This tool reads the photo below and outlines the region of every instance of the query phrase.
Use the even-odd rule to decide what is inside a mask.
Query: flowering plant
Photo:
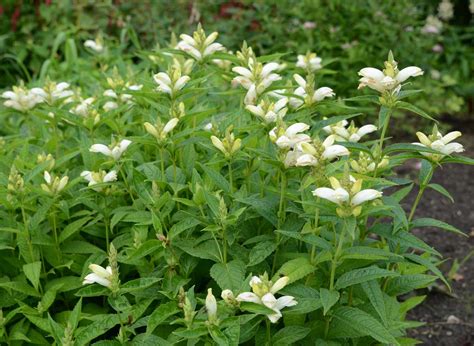
[[[4,92],[3,127],[0,206],[2,277],[0,340],[5,343],[22,342],[82,345],[105,340],[121,343],[238,345],[243,343],[290,344],[406,344],[406,330],[420,325],[405,319],[406,312],[424,300],[415,296],[402,300],[399,296],[428,286],[438,279],[450,286],[439,269],[440,254],[413,234],[414,227],[436,227],[463,235],[461,231],[441,221],[416,217],[416,210],[426,188],[450,196],[446,189],[430,183],[435,168],[451,162],[473,164],[473,159],[461,156],[462,144],[451,142],[461,134],[453,131],[443,137],[436,127],[429,137],[418,131],[419,143],[394,143],[387,140],[393,113],[404,110],[431,120],[430,116],[406,100],[416,94],[407,88],[406,79],[424,74],[418,66],[399,70],[391,52],[383,71],[361,66],[361,83],[378,93],[345,100],[330,87],[318,87],[324,77],[318,74],[324,61],[309,53],[294,66],[276,56],[259,56],[245,43],[240,51],[232,55],[217,40],[217,32],[207,36],[200,25],[192,36],[182,35],[179,43],[144,54],[157,57],[137,64],[106,53],[114,48],[111,42],[86,43],[102,64],[78,58],[77,66],[89,66],[80,90],[72,83],[37,82]],[[394,169],[410,158],[422,161],[415,202],[406,213],[401,204],[415,183],[395,176]],[[368,114],[370,124],[356,127],[358,113],[346,113],[369,101],[379,108],[378,118]],[[89,77],[95,76],[94,93]],[[112,97],[117,103],[105,107]],[[34,86],[45,93],[34,93]]]

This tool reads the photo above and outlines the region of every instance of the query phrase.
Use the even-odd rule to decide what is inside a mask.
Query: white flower
[[[315,189],[312,193],[313,195],[330,201],[344,208],[337,209],[338,215],[342,217],[351,215],[358,216],[361,211],[360,205],[364,203],[382,197],[382,192],[372,189],[361,189],[362,185],[362,180],[356,180],[351,176],[349,180],[342,184],[339,180],[334,177],[330,177],[329,180],[332,188],[323,187]]]
[[[273,310],[273,313],[266,315],[272,323],[276,323],[282,316],[281,311],[283,308],[297,305],[297,301],[291,296],[283,296],[277,299],[274,295],[276,293],[287,285],[290,279],[286,276],[279,279],[274,283],[268,280],[265,273],[265,275],[261,277],[253,276],[249,282],[253,292],[243,292],[236,297],[237,301],[242,302],[249,302],[263,305],[272,310]]]
[[[430,15],[426,18],[426,22],[424,26],[422,27],[421,32],[425,34],[431,34],[436,35],[441,33],[443,27],[443,23],[435,16]]]
[[[314,53],[309,52],[305,55],[298,55],[297,57],[297,61],[296,66],[312,72],[313,72],[322,68],[322,59],[319,57]]]
[[[329,161],[333,160],[338,157],[345,156],[350,154],[348,149],[342,145],[334,144],[334,136],[329,136],[322,142],[314,142],[313,144],[305,142],[299,143],[294,151],[294,166],[316,166],[322,161],[328,160]],[[288,158],[289,162],[292,162],[292,158]]]
[[[73,113],[80,116],[85,117],[89,116],[92,107],[90,106],[94,103],[95,99],[96,98],[91,97],[86,99],[85,100],[81,98],[79,104],[72,108],[71,111]]]
[[[358,160],[351,160],[350,163],[351,166],[354,171],[361,174],[365,174],[373,172],[376,170],[386,168],[389,164],[389,156],[385,155],[380,162],[375,161],[370,155],[364,152],[360,152]]]
[[[364,136],[373,132],[377,130],[376,126],[371,124],[365,125],[359,128],[355,127],[354,123],[351,123],[349,127],[347,127],[348,123],[346,120],[344,120],[337,123],[326,126],[322,129],[328,134],[334,136],[335,140],[340,141],[357,142]]]
[[[99,284],[106,287],[110,287],[111,283],[112,275],[112,269],[109,265],[105,268],[96,264],[91,264],[90,263],[89,268],[92,272],[85,277],[83,281],[83,285],[88,284],[98,283]]]
[[[94,187],[94,185],[116,181],[117,179],[117,171],[113,170],[109,172],[108,173],[104,171],[95,172],[89,171],[84,171],[81,173],[81,177],[82,177],[89,182],[88,186],[90,186],[96,191],[100,191],[104,190],[100,187]]]
[[[307,130],[311,127],[304,123],[295,123],[287,128],[282,134],[277,137],[275,134],[275,128],[270,133],[270,137],[274,136],[276,138],[275,142],[278,147],[282,149],[289,149],[293,148],[298,144],[304,142],[308,142],[311,140],[310,136],[300,133]]]
[[[293,77],[299,86],[294,92],[294,96],[295,95],[299,97],[291,97],[289,101],[290,105],[294,108],[297,108],[305,103],[309,105],[313,104],[317,102],[321,101],[326,98],[335,96],[335,94],[331,88],[327,87],[321,87],[314,91],[314,84],[312,80],[307,82],[303,77],[296,73]]]
[[[258,97],[260,95],[275,81],[281,80],[281,76],[274,72],[282,69],[281,65],[275,62],[271,62],[264,65],[252,58],[249,62],[248,67],[244,67],[240,66],[232,68],[232,71],[238,74],[232,81],[232,85],[240,85],[248,90],[245,100],[245,104],[255,104]]]
[[[208,123],[204,126],[204,130],[210,132],[212,130],[213,126],[214,125],[210,122]]]
[[[370,67],[363,68],[359,71],[360,79],[359,89],[368,86],[368,87],[381,93],[388,92],[392,94],[398,94],[401,87],[401,84],[411,77],[421,76],[424,72],[419,67],[411,66],[405,68],[399,71],[397,65],[390,51],[388,61],[385,62],[385,69],[382,71],[378,69]]]
[[[177,118],[173,118],[166,123],[167,124],[162,124],[159,118],[158,117],[156,125],[150,124],[152,123],[146,122],[145,121],[144,126],[147,132],[153,136],[159,141],[165,140],[168,136],[168,135],[177,125],[179,121],[179,119]]]
[[[103,109],[107,112],[118,108],[119,106],[117,102],[112,101],[108,101],[103,105]]]
[[[48,171],[44,171],[44,179],[46,183],[47,184],[41,184],[41,188],[46,192],[54,195],[59,193],[64,189],[68,182],[69,178],[68,176],[63,176],[62,178],[58,177],[52,177],[50,173]]]
[[[249,104],[245,108],[249,111],[256,116],[260,118],[266,123],[271,123],[275,122],[279,119],[283,119],[286,114],[288,110],[286,107],[288,99],[282,98],[275,103],[263,101],[257,106]]]
[[[214,136],[210,137],[212,144],[228,158],[235,154],[236,152],[240,150],[241,146],[241,139],[239,138],[235,138],[234,134],[228,131],[227,130],[225,136],[222,140]]]
[[[7,107],[12,108],[21,112],[25,112],[33,108],[38,104],[43,102],[43,98],[36,93],[22,86],[18,87],[14,86],[12,91],[7,91],[2,94],[2,98],[8,99],[3,103]]]
[[[89,151],[95,153],[101,153],[104,155],[112,158],[116,161],[120,158],[125,151],[132,142],[129,140],[125,139],[114,145],[109,147],[103,144],[96,144],[92,145]]]
[[[54,82],[47,82],[43,88],[34,88],[30,91],[35,94],[45,102],[49,104],[53,104],[55,102],[59,100],[66,99],[70,97],[74,94],[72,90],[69,90],[70,84],[65,82],[56,83]]]
[[[220,43],[214,42],[218,38],[218,33],[214,32],[207,36],[206,35],[200,24],[199,23],[197,30],[194,32],[192,37],[188,35],[184,34],[180,35],[181,41],[177,44],[176,48],[185,52],[192,56],[195,60],[200,61],[218,51],[222,51],[225,49]]]
[[[447,134],[443,136],[437,129],[437,127],[435,127],[431,135],[427,136],[421,132],[417,132],[416,134],[420,142],[412,143],[423,147],[428,147],[441,153],[437,154],[423,152],[420,148],[420,153],[425,156],[430,158],[435,161],[439,161],[440,160],[447,155],[451,155],[453,153],[459,153],[464,151],[463,145],[452,141],[461,136],[463,134],[459,131],[454,131]]]
[[[168,94],[173,97],[177,92],[184,88],[186,84],[190,79],[190,77],[186,75],[181,75],[181,71],[179,69],[175,69],[170,72],[170,74],[162,72],[154,75],[153,77],[158,86],[157,90],[164,93]]]
[[[209,287],[208,292],[208,293],[206,297],[205,304],[208,317],[208,319],[211,323],[217,320],[217,302],[215,297],[212,293],[212,289],[210,288]]]
[[[126,104],[133,105],[133,95],[126,93],[126,90],[137,91],[142,89],[143,85],[127,85],[125,89],[121,93],[117,94],[117,92],[111,89],[104,90],[103,96],[109,97]],[[103,108],[106,112],[118,108],[119,104],[115,101],[108,101],[104,104]]]
[[[472,15],[473,13],[474,15],[474,0],[470,0],[469,5],[469,9]]]
[[[442,19],[446,21],[447,21],[453,18],[454,14],[453,4],[448,0],[443,0],[439,3],[438,10],[438,16]]]
[[[101,53],[104,51],[104,48],[102,39],[99,37],[94,40],[87,40],[84,42],[84,46],[94,51],[94,52]]]

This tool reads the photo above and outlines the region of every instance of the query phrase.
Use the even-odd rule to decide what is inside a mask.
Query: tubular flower
[[[234,134],[231,131],[231,129],[227,129],[224,139],[220,139],[215,136],[210,137],[212,143],[217,149],[223,153],[226,158],[232,157],[235,153],[239,151],[241,147],[241,138],[235,138]]]
[[[182,75],[181,69],[177,68],[173,68],[167,73],[161,72],[154,75],[153,77],[155,81],[158,85],[157,91],[168,94],[172,97],[174,97],[176,93],[183,89],[186,84],[190,79],[190,77],[186,75]]]
[[[431,34],[436,35],[441,33],[443,27],[443,23],[435,16],[429,15],[426,19],[425,25],[422,27],[421,32],[425,34]]]
[[[417,132],[416,134],[420,142],[412,143],[422,147],[426,147],[441,152],[438,154],[424,152],[420,148],[420,153],[434,161],[439,161],[447,155],[454,153],[459,153],[464,151],[463,145],[452,141],[463,134],[459,131],[454,131],[447,134],[443,136],[438,130],[436,125],[431,135],[427,136],[421,132]]]
[[[376,126],[371,124],[365,125],[360,128],[355,127],[353,122],[349,123],[351,124],[347,128],[348,122],[344,120],[337,123],[330,125],[324,127],[323,130],[328,134],[334,136],[335,140],[340,141],[357,142],[364,136],[373,132],[377,130]]]
[[[143,85],[128,85],[120,94],[111,89],[104,90],[103,96],[105,96],[114,99],[114,101],[108,101],[104,104],[103,108],[105,111],[109,111],[118,108],[119,104],[116,102],[119,101],[126,104],[133,105],[133,95],[126,93],[126,90],[134,91],[138,91],[142,89]]]
[[[46,183],[47,184],[41,184],[41,187],[44,191],[53,195],[60,193],[65,187],[67,185],[69,178],[68,176],[63,176],[62,178],[50,176],[52,175],[47,171],[44,171],[44,179]]]
[[[286,114],[288,110],[286,107],[288,100],[285,98],[283,98],[274,103],[266,101],[261,101],[259,105],[255,106],[256,105],[247,105],[246,109],[256,116],[263,120],[266,123],[271,123],[276,122],[279,118],[281,121]]]
[[[56,83],[50,81],[45,84],[44,88],[31,88],[31,92],[35,94],[44,102],[51,104],[59,100],[66,99],[70,97],[74,94],[72,90],[69,90],[70,84],[65,82]]]
[[[38,104],[43,102],[43,98],[36,93],[31,90],[29,90],[22,85],[18,87],[13,85],[12,91],[7,91],[2,94],[2,98],[7,99],[4,103],[4,106],[17,110],[21,112],[25,112],[33,108]]]
[[[114,144],[110,146],[107,146],[103,144],[95,144],[90,147],[89,151],[95,153],[100,153],[104,155],[112,158],[116,161],[119,160],[122,155],[128,147],[132,142],[129,140],[124,139],[118,143]]]
[[[206,297],[205,304],[208,317],[208,322],[213,323],[217,321],[217,302],[215,297],[212,293],[212,289],[210,288],[209,287],[208,292],[208,293]]]
[[[454,13],[453,4],[448,0],[443,0],[439,3],[438,10],[438,16],[442,19],[446,21],[448,21],[453,18]]]
[[[372,189],[361,189],[362,185],[362,180],[357,180],[350,175],[349,179],[345,179],[342,182],[334,177],[330,177],[329,180],[332,188],[323,187],[316,189],[312,192],[314,196],[328,200],[338,205],[337,214],[341,217],[347,217],[351,215],[357,216],[360,215],[362,209],[361,204],[382,197],[382,192]]]
[[[296,73],[293,77],[299,86],[294,92],[295,97],[290,97],[289,103],[293,108],[297,108],[304,104],[311,105],[317,102],[321,101],[326,98],[335,96],[335,94],[331,88],[327,87],[322,87],[314,90],[314,76],[309,74],[307,82],[302,76]]]
[[[104,47],[102,38],[100,37],[98,37],[94,40],[86,40],[84,43],[84,47],[88,48],[97,53],[101,53],[104,51]]]
[[[360,89],[367,86],[372,89],[382,93],[398,94],[401,88],[401,84],[411,77],[421,76],[424,72],[421,68],[414,66],[407,67],[399,71],[397,65],[398,64],[394,59],[392,54],[390,51],[388,59],[385,63],[385,69],[382,71],[378,69],[370,67],[363,68],[358,73],[361,77],[359,80],[360,83],[358,88]]]
[[[292,149],[298,144],[304,142],[310,142],[311,140],[310,135],[300,133],[307,130],[311,127],[304,123],[295,123],[290,126],[285,130],[282,128],[278,128],[276,127],[270,131],[269,135],[271,140],[281,149]]]
[[[82,177],[89,182],[88,186],[92,187],[94,190],[99,192],[104,191],[102,187],[93,186],[95,185],[105,183],[112,182],[117,180],[117,171],[113,170],[107,173],[108,172],[101,170],[103,171],[96,172],[88,171],[84,171],[81,173],[81,177]]]
[[[195,60],[200,61],[218,51],[221,51],[225,49],[220,43],[214,42],[218,38],[218,33],[214,32],[207,36],[206,35],[200,24],[199,24],[196,31],[194,32],[192,37],[188,35],[184,34],[180,35],[181,41],[177,44],[176,48],[185,52],[192,56]]]
[[[308,71],[309,72],[314,72],[322,68],[322,59],[316,55],[316,53],[307,52],[307,54],[305,55],[298,55],[297,57],[297,61],[296,66],[304,69]]]
[[[325,161],[331,161],[339,157],[349,155],[350,153],[348,149],[342,145],[334,144],[334,136],[328,136],[323,142],[316,140],[311,143],[303,142],[299,143],[293,151],[288,153],[285,162],[286,166],[316,166],[323,163]]]
[[[370,155],[364,152],[360,152],[358,160],[350,160],[350,164],[353,170],[358,173],[363,174],[374,172],[374,171],[386,168],[389,164],[389,156],[384,156],[378,164]]]
[[[152,123],[146,122],[144,124],[145,130],[150,134],[156,138],[158,142],[164,141],[168,136],[168,135],[177,125],[179,121],[179,119],[177,118],[173,118],[170,120],[165,124],[164,125],[158,117],[155,125],[151,124]]]
[[[281,80],[281,76],[274,72],[282,69],[281,65],[275,62],[271,62],[264,65],[257,61],[255,56],[248,61],[248,67],[244,67],[240,66],[232,68],[232,71],[238,74],[232,81],[232,85],[240,85],[248,90],[244,100],[244,104],[255,104],[259,96],[275,81]]]
[[[71,110],[71,112],[77,115],[84,117],[88,117],[92,110],[92,104],[94,103],[95,99],[96,98],[91,97],[90,98],[84,99],[80,98],[79,100],[79,104],[78,104],[74,107]]]
[[[243,292],[236,297],[236,300],[240,302],[249,302],[263,305],[275,312],[267,315],[268,319],[273,323],[276,323],[282,316],[281,310],[286,307],[297,306],[297,302],[293,296],[282,296],[277,299],[275,295],[278,291],[284,288],[289,282],[289,278],[286,276],[280,278],[274,283],[268,280],[266,272],[264,275],[259,277],[253,276],[250,281],[252,292]]]
[[[108,267],[104,268],[102,266],[95,264],[91,264],[90,263],[89,268],[92,272],[85,277],[83,281],[83,285],[97,283],[105,287],[106,287],[110,288],[111,284],[112,277],[113,275],[111,266],[106,266]]]

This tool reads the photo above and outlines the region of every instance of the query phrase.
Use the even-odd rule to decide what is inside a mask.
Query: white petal
[[[316,166],[318,163],[318,161],[313,155],[309,154],[302,154],[304,155],[300,155],[296,160],[296,164],[294,165],[303,167],[308,166]]]
[[[357,134],[357,135],[361,137],[365,135],[373,132],[377,130],[377,128],[375,125],[369,124],[367,125],[365,125],[358,129]]]
[[[261,76],[264,78],[270,74],[272,72],[279,69],[280,65],[278,63],[274,62],[270,62],[270,63],[265,64],[262,69]]]
[[[360,70],[358,74],[363,77],[369,78],[377,81],[381,81],[385,76],[383,72],[381,70],[374,68],[368,67]]]
[[[51,183],[51,176],[49,172],[45,171],[44,172],[44,179],[49,186]]]
[[[188,76],[181,76],[176,82],[174,86],[174,90],[176,91],[181,90],[190,79],[190,77]]]
[[[415,66],[411,66],[403,69],[397,74],[396,79],[399,83],[401,83],[408,79],[408,78],[423,75],[424,71],[420,68]]]
[[[111,182],[117,180],[117,174],[115,170],[112,170],[104,176],[103,181],[105,183],[107,182]]]
[[[272,293],[267,293],[261,298],[262,304],[271,309],[274,309],[277,303],[277,300]]]
[[[275,293],[282,289],[287,285],[289,281],[289,277],[288,276],[284,276],[280,278],[272,285],[270,292],[274,294]]]
[[[299,86],[304,89],[306,86],[306,82],[304,78],[298,74],[294,74],[293,77]]]
[[[15,99],[17,98],[17,96],[15,92],[11,91],[7,91],[2,94],[2,98]]]
[[[289,307],[297,305],[298,303],[294,298],[293,296],[283,296],[279,298],[278,297],[275,308],[278,310],[280,310],[286,307]]]
[[[452,132],[451,132],[442,137],[441,139],[445,145],[457,138],[461,136],[463,134],[459,131],[454,131]]]
[[[261,300],[260,299],[255,293],[249,292],[246,292],[239,294],[236,298],[237,301],[244,302],[250,302],[254,303],[261,304]]]
[[[372,189],[366,189],[359,192],[352,198],[351,203],[354,207],[361,204],[367,201],[373,200],[382,196],[382,192]]]
[[[102,144],[95,144],[91,146],[89,150],[91,152],[97,153],[101,153],[104,155],[108,156],[112,156],[112,152],[111,151],[106,145]]]
[[[168,133],[172,131],[176,126],[178,124],[179,120],[178,118],[174,118],[170,120],[166,123],[166,124],[163,129],[163,132],[167,134]]]
[[[84,279],[83,284],[96,283],[97,283],[103,286],[108,287],[110,286],[110,281],[107,279],[93,273],[92,274],[88,274]]]
[[[447,144],[442,150],[443,153],[449,155],[453,153],[457,153],[465,151],[464,150],[464,148],[462,144],[454,142]]]
[[[239,67],[236,67],[232,68],[232,71],[237,73],[247,78],[251,78],[253,77],[252,72],[248,69],[247,68],[238,66]]]
[[[92,180],[92,172],[90,171],[84,171],[82,172],[81,172],[80,176],[87,180],[87,181],[91,182]]]
[[[313,99],[315,101],[320,101],[324,99],[324,98],[331,97],[335,96],[335,94],[331,88],[327,87],[323,87],[318,89],[314,92]]]
[[[349,150],[345,147],[341,145],[333,145],[326,148],[323,153],[323,158],[331,160],[337,157],[341,156],[350,155]]]
[[[330,201],[337,204],[340,204],[340,202],[337,198],[336,191],[330,188],[322,187],[323,188],[318,188],[313,191],[312,190],[313,195]]]
[[[124,139],[125,140],[123,140],[119,143],[119,147],[122,153],[123,152],[124,152],[132,142],[132,141]]]
[[[284,132],[288,135],[287,136],[291,137],[297,134],[298,133],[308,130],[310,127],[310,126],[304,123],[295,123],[288,127],[286,131]]]

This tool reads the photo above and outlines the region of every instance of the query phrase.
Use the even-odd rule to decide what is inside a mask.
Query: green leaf
[[[432,183],[430,184],[429,184],[426,186],[438,192],[446,197],[453,203],[454,203],[454,200],[450,193],[442,186],[438,184]]]
[[[41,297],[41,296],[34,288],[23,282],[15,281],[10,281],[6,282],[0,282],[0,288],[3,288],[15,291],[24,294],[35,297]]]
[[[297,315],[298,314],[304,314],[320,309],[322,306],[321,299],[319,298],[298,298],[297,300],[298,304],[294,306],[286,308],[285,309],[285,314],[291,315],[293,314]]]
[[[289,284],[303,278],[316,270],[316,269],[307,258],[301,257],[289,261],[282,265],[280,269],[274,274],[272,281],[276,281],[279,277],[284,276],[289,276]]]
[[[449,283],[445,278],[441,271],[437,268],[435,264],[430,261],[430,260],[414,254],[405,254],[404,257],[418,264],[421,264],[435,274],[448,288],[451,292],[451,287]]]
[[[255,303],[249,302],[241,302],[239,306],[241,311],[250,312],[256,314],[264,315],[273,314],[275,313],[275,311],[263,305]]]
[[[128,293],[133,292],[138,290],[142,290],[151,286],[160,281],[161,281],[161,278],[154,277],[150,277],[148,278],[144,277],[144,278],[135,279],[127,282],[125,284],[121,285],[120,290],[121,293]]]
[[[245,278],[245,265],[242,261],[238,260],[234,260],[227,263],[216,263],[211,267],[210,274],[222,290],[229,289],[233,291],[237,291],[241,286]]]
[[[402,256],[390,252],[382,249],[365,246],[355,246],[344,249],[340,257],[341,260],[353,259],[370,260],[386,260],[390,258],[402,258]]]
[[[418,274],[411,274],[407,275],[402,275],[393,279],[389,280],[386,291],[390,296],[396,296],[404,294],[412,291],[416,289],[419,289],[427,287],[437,279],[437,277],[432,275]]]
[[[176,314],[181,311],[178,307],[176,303],[172,301],[164,304],[159,305],[153,312],[150,316],[147,324],[146,333],[149,334],[153,333],[156,327],[164,322],[170,317]]]
[[[276,245],[274,241],[266,241],[259,243],[255,246],[255,248],[254,246],[250,252],[249,257],[249,262],[246,266],[252,266],[260,263],[266,259],[269,255],[275,251],[276,247]]]
[[[369,314],[359,309],[353,307],[343,306],[345,307],[340,307],[333,313],[333,318],[345,328],[351,330],[355,330],[360,333],[370,336],[381,343],[388,344],[399,345],[396,340],[385,327]]]
[[[40,260],[36,262],[30,263],[23,265],[23,271],[28,280],[30,281],[36,290],[38,290],[42,264]]]
[[[385,326],[388,326],[387,315],[385,306],[384,295],[381,289],[379,283],[375,280],[371,280],[373,281],[368,281],[361,284],[362,289],[367,296],[370,302],[374,308],[377,312],[381,320]]]
[[[59,237],[59,243],[63,242],[70,237],[80,230],[86,223],[92,219],[90,216],[86,216],[71,223],[66,226],[60,234]]]
[[[430,218],[418,218],[420,219],[413,220],[411,223],[411,228],[426,227],[432,227],[439,228],[461,235],[467,237],[468,235],[463,232],[455,227],[446,223],[442,221]]]
[[[76,329],[81,318],[82,304],[82,298],[80,298],[76,304],[73,310],[69,316],[68,321],[68,322],[72,328],[72,330],[75,330]]]
[[[396,104],[397,109],[402,109],[410,111],[414,113],[423,117],[424,118],[428,119],[437,123],[438,122],[424,111],[418,107],[409,103],[402,101],[398,101]]]
[[[260,215],[270,222],[273,226],[277,227],[278,223],[278,219],[276,215],[276,209],[277,201],[276,199],[272,199],[268,197],[262,199],[260,195],[254,195],[246,198],[236,198],[236,200],[242,203],[252,206],[252,209],[256,211]]]
[[[220,173],[213,169],[208,167],[203,164],[199,163],[199,166],[202,168],[204,172],[217,187],[222,190],[229,195],[230,191],[230,185],[229,183]]]
[[[92,340],[105,333],[120,323],[120,317],[118,314],[100,315],[96,314],[95,316],[95,321],[92,323],[84,327],[82,327],[77,330],[76,341],[77,345],[82,345],[89,344]]]
[[[340,276],[336,282],[335,287],[337,290],[350,286],[379,278],[385,277],[389,277],[398,276],[399,274],[395,272],[380,268],[375,266],[365,268],[355,269]]]
[[[288,326],[281,329],[272,336],[272,341],[273,341],[272,345],[277,346],[292,345],[296,342],[303,339],[311,332],[311,328],[306,327],[302,326],[298,326]]]
[[[106,287],[96,284],[92,284],[78,290],[75,294],[76,296],[81,297],[91,297],[102,296],[106,296],[111,292]]]
[[[325,288],[320,288],[320,298],[323,308],[323,315],[326,315],[327,313],[331,308],[333,306],[339,301],[340,295],[338,291],[332,291]]]

